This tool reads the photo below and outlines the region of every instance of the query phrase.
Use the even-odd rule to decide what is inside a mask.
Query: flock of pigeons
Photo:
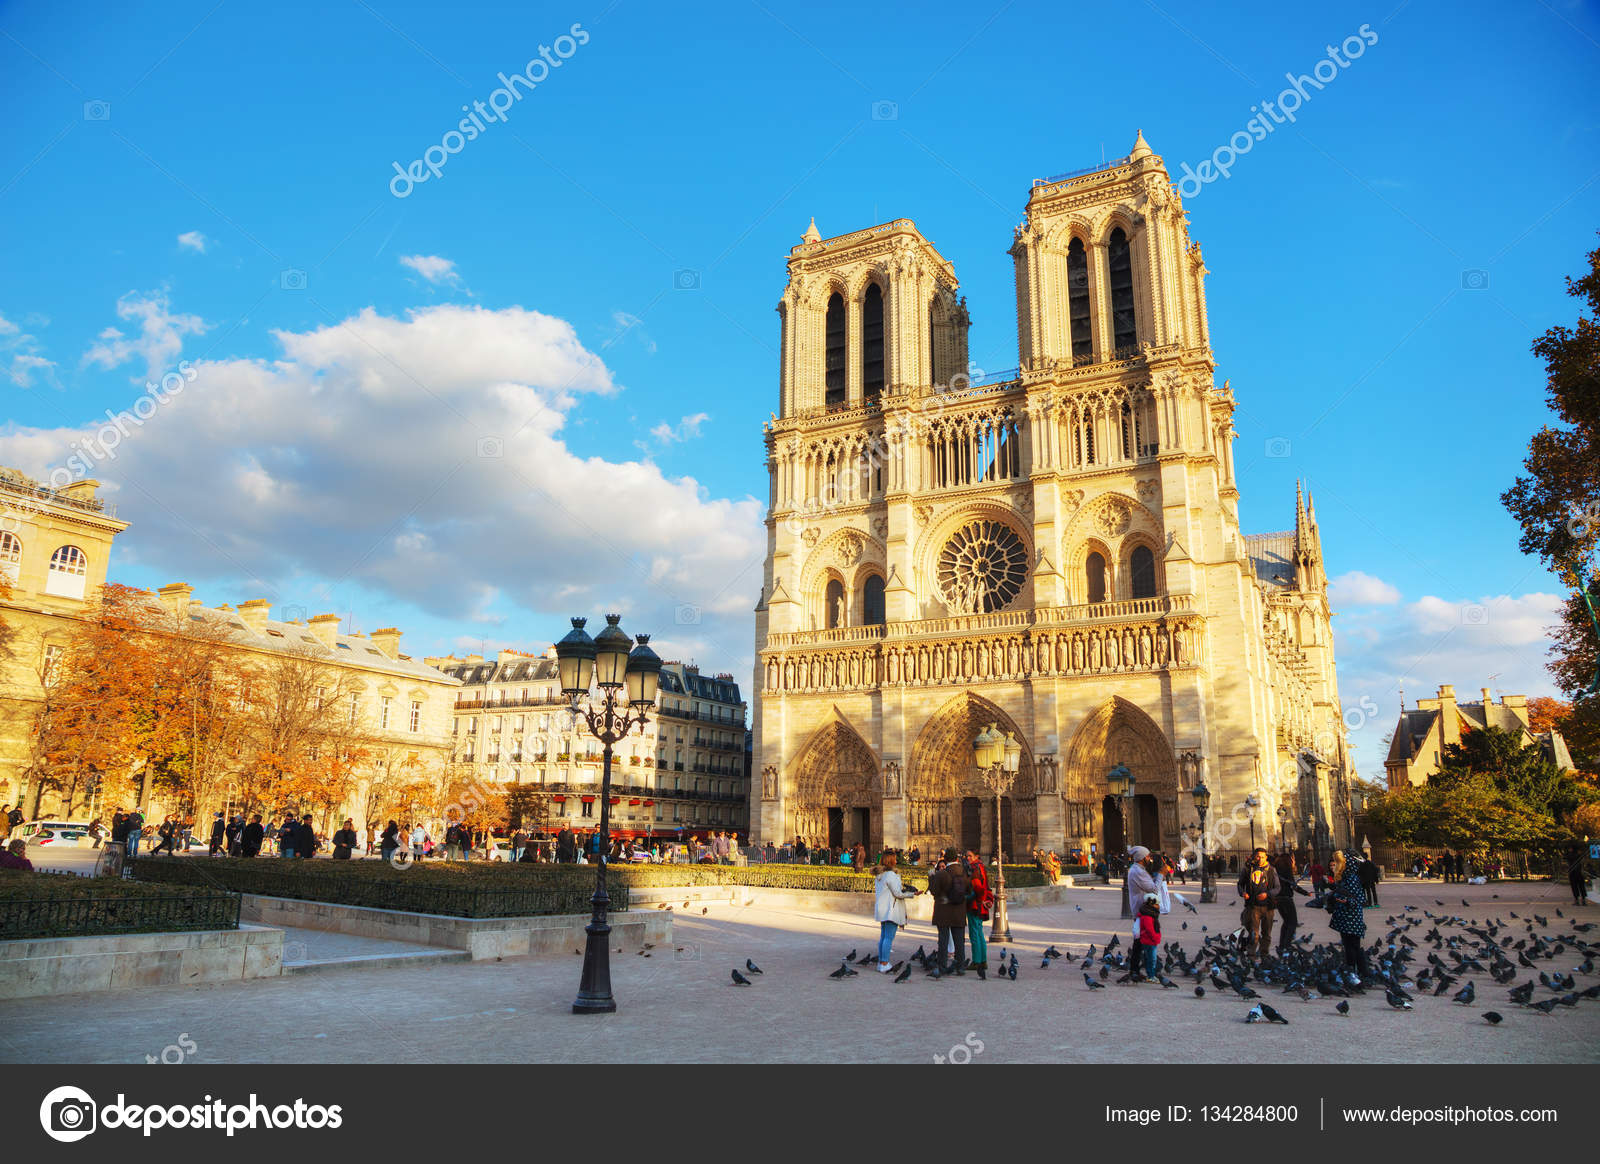
[[[1207,981],[1215,993],[1253,1003],[1244,1022],[1288,1025],[1289,1020],[1264,998],[1264,990],[1310,1002],[1334,998],[1333,1012],[1348,1017],[1352,1001],[1380,991],[1389,1008],[1409,1012],[1417,998],[1450,996],[1451,1002],[1469,1008],[1479,1001],[1479,981],[1506,988],[1509,1003],[1544,1014],[1600,999],[1600,982],[1578,990],[1576,974],[1593,975],[1600,948],[1585,936],[1597,928],[1554,910],[1557,926],[1545,915],[1480,920],[1407,905],[1400,914],[1386,917],[1390,929],[1370,951],[1374,975],[1364,979],[1346,966],[1340,944],[1314,942],[1311,934],[1301,934],[1283,954],[1262,964],[1247,955],[1244,931],[1207,935],[1192,960],[1177,940],[1165,943],[1158,956],[1156,982],[1164,989],[1177,989],[1190,980],[1195,998],[1207,997]],[[1106,990],[1108,981],[1124,984],[1144,981],[1117,934],[1098,950],[1093,943],[1081,957],[1049,945],[1042,953],[1041,972],[1056,962],[1078,963],[1088,990]],[[915,953],[892,967],[894,984],[906,983],[916,966],[932,977],[941,977],[934,961],[920,945]],[[854,948],[827,977],[840,981],[860,975],[854,967],[877,963],[875,949],[859,957]],[[1018,980],[1018,957],[1002,948],[994,967],[997,979]],[[735,967],[730,978],[735,986],[750,986],[752,980]],[[1505,1020],[1500,1012],[1486,1009],[1481,1016],[1492,1026]],[[763,973],[749,958],[744,971],[756,976]],[[1524,969],[1537,975],[1512,986]]]

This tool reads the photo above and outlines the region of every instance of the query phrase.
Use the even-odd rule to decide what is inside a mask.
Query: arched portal
[[[860,841],[871,851],[882,845],[881,793],[877,758],[858,733],[840,718],[821,726],[806,743],[789,767],[788,777],[790,810],[785,828],[786,838],[803,837],[808,845],[849,847]]]
[[[1180,850],[1176,756],[1160,727],[1140,707],[1118,696],[1104,702],[1075,732],[1061,772],[1069,834],[1065,841],[1068,849],[1081,846],[1086,853],[1093,842],[1109,854],[1118,845],[1138,844],[1174,855]],[[1110,798],[1109,771],[1120,762],[1128,768],[1134,779],[1135,802],[1131,805]]]
[[[983,784],[973,764],[973,740],[988,724],[995,724],[1001,732],[1013,733],[1023,748],[1018,775],[1002,813],[1003,847],[1011,858],[1031,851],[1037,842],[1036,786],[1030,744],[1015,722],[996,705],[968,691],[952,699],[931,718],[913,745],[908,781],[908,842],[928,853],[952,845],[970,847],[973,811],[970,802],[975,799],[979,804],[980,831],[978,848],[985,854],[993,853],[995,801],[993,793]]]

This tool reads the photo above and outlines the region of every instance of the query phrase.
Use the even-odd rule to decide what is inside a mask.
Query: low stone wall
[[[461,918],[247,894],[242,896],[241,919],[259,924],[321,930],[467,951],[473,960],[570,952],[584,947],[589,915],[564,915],[497,918]],[[633,910],[608,916],[615,944],[637,948],[647,942],[665,946],[672,941],[672,914],[651,908],[648,912]]]
[[[282,930],[243,925],[237,930],[228,930],[26,939],[0,941],[0,999],[8,999],[176,984],[186,985],[278,976],[282,973]]]
[[[841,912],[870,915],[874,912],[874,893],[806,890],[737,885],[672,887],[630,887],[630,905],[633,911],[649,914],[666,913],[656,907],[664,903],[680,911],[688,901],[694,913],[694,903],[716,902],[737,905],[755,905],[779,909]],[[1072,887],[1071,878],[1063,877],[1059,885],[1007,890],[1008,908],[1061,903],[1068,900],[1067,891]],[[931,922],[933,904],[927,894],[906,901],[908,921]]]

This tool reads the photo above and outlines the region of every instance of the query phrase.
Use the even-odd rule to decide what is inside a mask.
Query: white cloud
[[[701,425],[710,418],[708,413],[701,412],[687,416],[683,416],[677,426],[672,426],[663,420],[651,429],[651,435],[663,444],[679,443],[698,438]]]
[[[159,381],[163,374],[174,369],[182,349],[184,336],[203,334],[208,327],[199,316],[172,312],[167,292],[129,293],[118,300],[117,315],[124,321],[138,321],[139,333],[131,338],[114,326],[106,328],[83,358],[84,365],[93,364],[110,369],[139,358],[145,362],[145,374],[133,378]]]
[[[189,231],[181,234],[176,238],[180,247],[190,249],[200,253],[204,253],[209,240],[200,231]]]
[[[0,365],[6,377],[16,387],[27,388],[33,385],[36,372],[53,379],[53,374],[47,371],[56,366],[55,362],[40,355],[40,345],[33,335],[22,331],[20,326],[0,315]]]
[[[692,477],[670,478],[648,460],[612,461],[568,447],[566,432],[585,398],[618,392],[610,372],[563,320],[533,311],[442,305],[394,318],[369,308],[335,325],[279,334],[280,358],[199,360],[195,379],[121,443],[114,458],[93,467],[133,526],[122,538],[145,566],[177,578],[278,578],[305,592],[319,579],[360,586],[409,602],[442,617],[488,626],[511,610],[514,624],[496,633],[531,642],[562,634],[563,613],[621,611],[629,629],[658,631],[663,654],[678,649],[673,632],[692,632],[719,667],[748,669],[752,648],[750,611],[758,594],[765,541],[760,501],[710,497]],[[0,429],[0,461],[42,477],[64,461],[69,445],[100,427],[88,419],[81,429]],[[684,608],[696,609],[697,624],[680,617]]]
[[[614,311],[612,315],[614,330],[601,346],[601,351],[606,351],[626,337],[634,337],[648,353],[654,354],[658,349],[656,342],[644,329],[642,317],[623,311]]]
[[[1329,601],[1335,608],[1363,606],[1386,605],[1397,603],[1401,596],[1397,587],[1358,570],[1349,572],[1331,580],[1329,587]]]
[[[400,257],[401,264],[413,270],[431,284],[443,283],[453,286],[459,286],[461,282],[453,261],[435,255],[409,255]]]

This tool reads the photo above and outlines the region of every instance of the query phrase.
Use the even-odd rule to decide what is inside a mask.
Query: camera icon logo
[[[700,961],[701,955],[699,944],[688,943],[674,949],[674,961]]]
[[[870,105],[871,119],[877,121],[893,121],[898,120],[898,103],[888,100],[877,100]]]
[[[1269,458],[1282,459],[1290,456],[1292,447],[1290,439],[1283,437],[1274,437],[1267,440],[1264,447],[1264,455]]]
[[[1489,619],[1489,612],[1486,606],[1478,604],[1466,604],[1461,607],[1461,620],[1464,625],[1475,626],[1487,625]]]
[[[477,456],[486,459],[498,459],[502,457],[504,450],[504,439],[494,436],[486,436],[479,439],[477,443]]]
[[[698,290],[701,286],[701,277],[699,271],[692,269],[681,269],[674,272],[673,279],[673,286],[675,290]]]
[[[64,1085],[51,1090],[40,1104],[40,1121],[45,1133],[58,1142],[76,1142],[94,1132],[97,1126],[97,1106],[89,1094],[76,1086]]]
[[[294,291],[305,290],[308,282],[306,272],[299,269],[287,269],[280,272],[280,289]]]
[[[304,622],[307,617],[307,612],[304,606],[296,604],[285,604],[280,607],[280,622]]]
[[[111,106],[109,102],[101,100],[86,101],[83,107],[83,120],[88,121],[109,121],[111,116]]]
[[[1463,290],[1483,290],[1488,288],[1490,281],[1489,272],[1481,269],[1469,269],[1463,271],[1461,277],[1461,285]]]
[[[685,603],[678,605],[675,611],[675,623],[680,626],[697,625],[701,622],[701,610],[697,605]]]

